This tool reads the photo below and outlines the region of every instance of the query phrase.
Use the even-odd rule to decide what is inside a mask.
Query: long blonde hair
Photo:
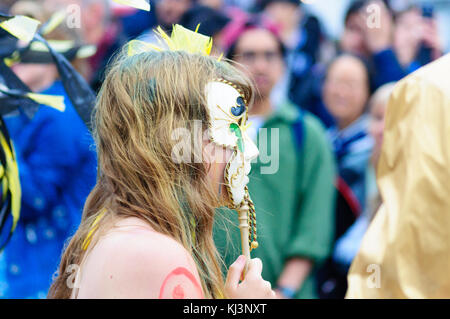
[[[107,209],[105,215],[100,219],[96,233],[107,231],[119,218],[136,217],[146,222],[156,231],[170,236],[181,244],[194,257],[206,298],[217,298],[223,296],[223,281],[220,260],[212,238],[214,211],[220,204],[218,196],[211,189],[207,181],[208,167],[203,163],[176,163],[171,155],[176,142],[171,137],[175,128],[192,128],[193,120],[201,120],[204,131],[208,128],[209,118],[206,105],[205,85],[217,77],[233,82],[240,87],[248,102],[252,99],[253,90],[248,79],[228,63],[220,62],[210,57],[178,51],[160,52],[146,52],[131,56],[122,53],[110,67],[98,97],[93,120],[95,128],[94,133],[98,156],[98,174],[97,183],[86,201],[80,226],[64,251],[57,276],[49,291],[49,298],[70,298],[72,292],[66,283],[69,277],[69,265],[80,265],[84,255],[83,242],[90,231],[93,222],[100,214],[102,210]],[[192,147],[192,159],[202,154],[194,154],[203,150]],[[190,130],[192,140],[202,138]],[[95,245],[95,239],[89,245]]]

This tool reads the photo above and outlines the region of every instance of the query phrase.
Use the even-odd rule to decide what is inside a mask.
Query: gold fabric
[[[348,277],[349,287],[345,298],[450,298],[450,54],[449,54],[417,71],[398,83],[392,95],[387,108],[384,138],[377,174],[378,184],[384,203],[375,217],[363,239],[360,250],[353,262]]]

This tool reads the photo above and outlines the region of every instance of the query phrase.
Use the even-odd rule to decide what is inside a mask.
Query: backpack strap
[[[295,141],[299,152],[301,151],[304,143],[305,134],[304,123],[304,111],[300,109],[299,110],[299,115],[295,122],[293,123],[292,127]]]

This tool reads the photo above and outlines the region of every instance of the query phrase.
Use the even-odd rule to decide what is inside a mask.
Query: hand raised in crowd
[[[420,11],[415,9],[416,10],[410,10],[399,15],[396,22],[394,37],[394,48],[400,63],[405,66],[410,64],[416,56],[417,52],[424,37],[424,20],[420,13]]]
[[[432,18],[423,18],[423,26],[422,39],[425,46],[432,49],[432,59],[437,59],[442,56],[444,47],[441,39],[439,35],[438,25],[436,20]]]
[[[246,260],[245,256],[241,256],[230,266],[225,285],[225,291],[228,298],[235,299],[273,299],[276,297],[274,291],[273,291],[269,282],[264,280],[261,275],[262,269],[262,263],[260,259],[256,258],[249,261],[248,270],[243,280],[239,283],[240,279],[242,276],[245,266]]]
[[[402,65],[407,65],[411,63],[416,56],[419,49],[422,44],[426,47],[431,49],[432,53],[431,57],[433,60],[438,58],[442,55],[443,47],[438,31],[436,20],[432,18],[426,18],[422,16],[419,9],[412,9],[401,14],[397,18],[394,39],[394,45],[395,51],[399,60]]]

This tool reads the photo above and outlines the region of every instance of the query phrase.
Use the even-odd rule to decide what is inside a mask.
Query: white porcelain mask
[[[259,154],[258,148],[246,133],[247,111],[247,102],[236,86],[228,81],[222,80],[216,80],[206,85],[206,95],[211,124],[209,132],[211,141],[216,144],[234,150],[226,167],[224,178],[229,194],[232,208],[238,208],[243,202],[246,195],[248,196],[246,186],[249,181],[248,176],[251,169],[251,161],[256,158]]]

